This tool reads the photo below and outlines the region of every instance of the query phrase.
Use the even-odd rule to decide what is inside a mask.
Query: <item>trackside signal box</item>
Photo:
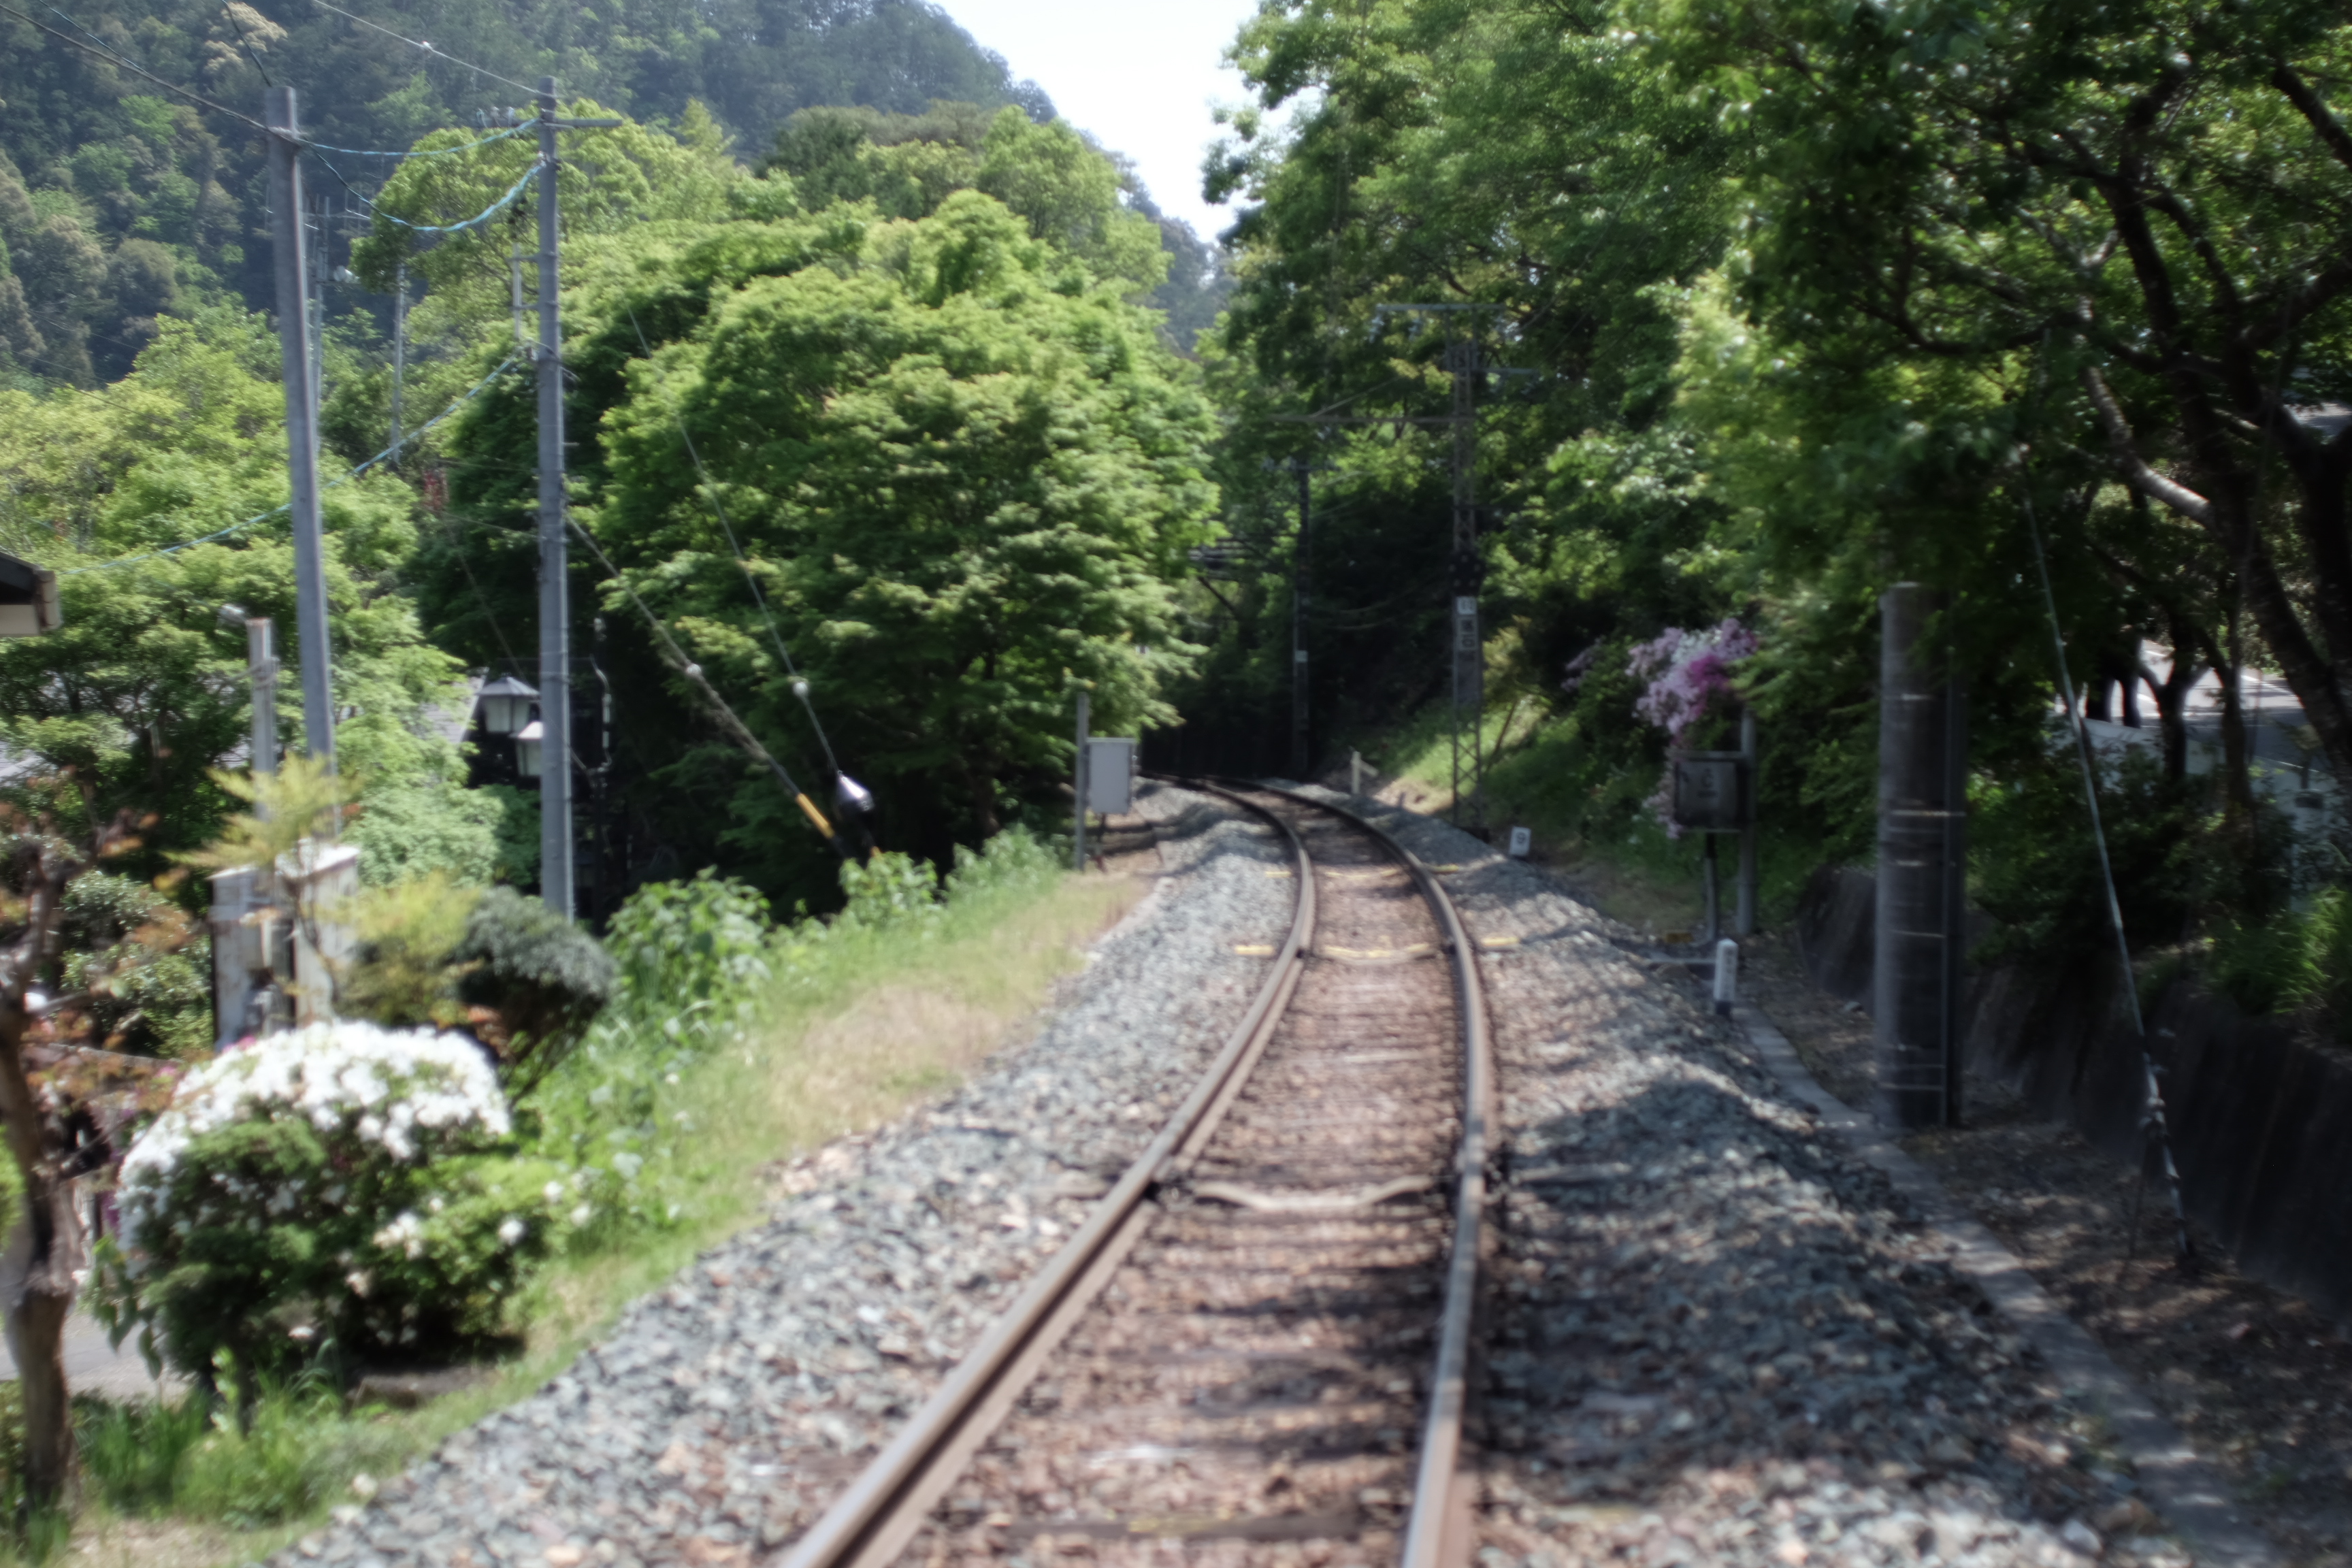
[[[1749,826],[1753,819],[1749,770],[1747,759],[1739,752],[1698,752],[1677,753],[1673,759],[1672,819],[1682,827],[1709,832],[1737,832]]]
[[[1087,809],[1106,816],[1125,814],[1132,810],[1136,763],[1137,742],[1133,738],[1104,737],[1088,739]]]

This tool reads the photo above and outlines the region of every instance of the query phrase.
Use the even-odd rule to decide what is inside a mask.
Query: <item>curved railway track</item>
[[[1381,831],[1341,808],[1273,789],[1202,785],[1260,817],[1288,841],[1298,893],[1292,927],[1244,1016],[1160,1133],[926,1405],[801,1540],[774,1560],[782,1568],[868,1568],[1076,1550],[1098,1559],[1163,1561],[1197,1542],[1221,1564],[1283,1557],[1433,1567],[1467,1558],[1468,1533],[1454,1498],[1480,1247],[1494,1079],[1475,950],[1435,875]]]

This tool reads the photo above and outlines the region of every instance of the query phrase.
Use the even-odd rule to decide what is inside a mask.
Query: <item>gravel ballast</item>
[[[1288,863],[1285,844],[1261,824],[1204,796],[1156,786],[1137,806],[1157,824],[1164,876],[1151,896],[1091,952],[1034,1038],[1002,1053],[959,1091],[868,1136],[842,1141],[793,1169],[790,1184],[807,1189],[625,1311],[608,1337],[537,1394],[457,1435],[276,1561],[365,1564],[749,1563],[797,1536],[923,1398],[1160,1127],[1265,977],[1264,959],[1236,954],[1236,944],[1277,942],[1290,921],[1295,881],[1267,873]]]
[[[1977,1288],[1944,1262],[1915,1212],[1878,1173],[1848,1152],[1753,1059],[1743,1036],[1701,1009],[1630,947],[1633,935],[1561,893],[1547,876],[1440,822],[1316,789],[1364,811],[1444,875],[1482,956],[1495,1031],[1505,1144],[1488,1288],[1479,1555],[1483,1568],[1612,1562],[1890,1568],[1920,1563],[2084,1568],[2092,1562],[2185,1562],[2098,1449],[2095,1435]]]

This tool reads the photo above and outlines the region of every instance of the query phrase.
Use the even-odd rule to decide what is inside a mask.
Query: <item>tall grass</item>
[[[264,1390],[244,1433],[190,1401],[128,1405],[85,1401],[80,1430],[96,1531],[76,1552],[98,1563],[194,1563],[262,1555],[289,1539],[331,1502],[355,1500],[354,1475],[387,1476],[444,1436],[537,1388],[572,1359],[630,1299],[661,1283],[698,1252],[761,1215],[779,1190],[768,1177],[786,1161],[845,1131],[870,1127],[957,1083],[1046,1001],[1055,980],[1080,965],[1082,948],[1144,891],[1135,879],[1068,876],[1037,845],[1024,839],[965,863],[937,898],[899,872],[865,887],[845,919],[784,929],[767,941],[743,996],[684,1000],[670,1013],[650,1008],[577,1054],[551,1082],[550,1117],[612,1109],[625,1144],[638,1161],[633,1184],[652,1199],[591,1234],[589,1245],[551,1265],[518,1306],[524,1352],[481,1384],[416,1411],[352,1407],[320,1383]]]

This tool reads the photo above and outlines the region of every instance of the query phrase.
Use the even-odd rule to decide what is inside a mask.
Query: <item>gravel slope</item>
[[[2158,1527],[2082,1436],[2087,1428],[1975,1288],[1917,1243],[1919,1219],[1874,1171],[1846,1155],[1748,1054],[1745,1042],[1617,944],[1632,935],[1560,893],[1547,876],[1430,818],[1354,800],[1423,859],[1440,865],[1482,954],[1496,1040],[1506,1145],[1488,1300],[1482,1568],[1614,1562],[1890,1568],[1910,1563],[2086,1565],[2090,1560],[2185,1562],[2168,1543],[2131,1533]]]
[[[805,1191],[625,1311],[608,1339],[536,1394],[467,1430],[277,1560],[378,1564],[747,1563],[797,1534],[921,1399],[1156,1131],[1264,979],[1264,960],[1235,955],[1234,943],[1278,941],[1290,921],[1294,881],[1266,875],[1287,858],[1272,832],[1205,797],[1154,787],[1138,807],[1159,824],[1166,881],[1092,952],[1037,1034],[952,1095],[869,1136],[835,1144],[793,1172]]]

